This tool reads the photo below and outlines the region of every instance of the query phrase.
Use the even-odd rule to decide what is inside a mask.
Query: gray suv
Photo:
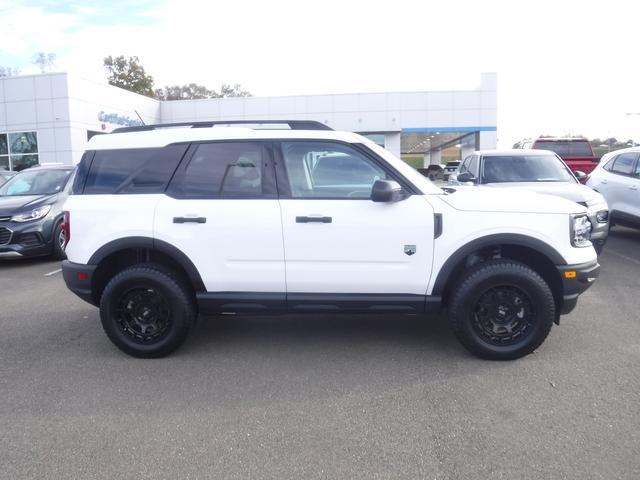
[[[67,240],[62,224],[63,217],[62,206],[68,195],[72,184],[70,180],[74,166],[43,166],[29,168],[14,176],[0,187],[0,258],[13,258],[43,256],[52,256],[58,259],[65,258],[64,250]]]

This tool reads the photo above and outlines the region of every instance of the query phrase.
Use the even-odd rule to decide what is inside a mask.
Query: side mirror
[[[475,183],[476,179],[470,172],[463,172],[465,173],[458,174],[456,178],[457,182],[460,183]]]
[[[397,182],[390,180],[377,180],[373,185],[371,193],[371,200],[374,202],[395,202],[403,199],[402,187]]]
[[[587,174],[581,171],[574,171],[574,174],[578,180],[579,180],[583,179],[587,177]]]

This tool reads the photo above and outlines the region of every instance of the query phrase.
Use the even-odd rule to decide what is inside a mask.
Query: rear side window
[[[265,169],[268,152],[262,144],[246,142],[215,142],[217,143],[201,144],[194,146],[195,150],[188,163],[176,176],[170,188],[170,193],[181,198],[260,198],[265,196],[265,184],[268,188],[269,181],[265,181]]]
[[[549,150],[554,152],[561,156],[592,157],[593,153],[590,145],[588,141],[548,141],[542,140],[535,142],[534,147],[536,149]]]
[[[609,170],[613,173],[625,175],[631,175],[634,170],[634,163],[636,159],[637,155],[636,153],[624,153],[619,155],[611,162],[606,166],[610,166]]]
[[[96,151],[86,178],[84,189],[84,194],[136,194],[163,193],[169,181],[186,150],[187,145],[171,145],[163,148],[135,149],[105,150]]]
[[[548,150],[556,153],[561,157],[569,155],[569,149],[568,142],[548,141],[536,141],[534,144],[534,149]]]
[[[593,156],[593,152],[589,143],[585,141],[574,141],[569,143],[569,156],[580,156],[589,157]]]

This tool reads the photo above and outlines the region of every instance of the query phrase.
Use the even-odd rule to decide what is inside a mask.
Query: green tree
[[[15,76],[19,74],[20,70],[16,68],[8,67],[4,66],[0,66],[0,78],[5,77]]]
[[[211,90],[204,86],[193,83],[185,85],[166,86],[160,89],[155,89],[155,96],[160,100],[178,100],[197,99],[216,98],[239,97],[246,97],[251,96],[250,92],[243,90],[239,84],[232,85],[222,84],[220,91]]]
[[[215,98],[219,96],[215,91],[211,90],[204,86],[193,83],[186,85],[182,85],[166,86],[160,89],[155,89],[155,96],[160,100],[175,100],[198,99]]]
[[[222,98],[225,97],[248,97],[252,96],[250,92],[242,89],[241,84],[235,84],[232,86],[228,84],[223,83],[221,87],[220,92],[218,96]]]
[[[147,75],[137,56],[126,58],[121,55],[114,58],[111,56],[104,58],[104,66],[108,73],[108,83],[126,90],[150,97],[154,97],[154,81],[152,75]]]
[[[38,52],[32,58],[32,63],[36,65],[40,68],[42,74],[50,70],[55,64],[56,54],[52,53]]]

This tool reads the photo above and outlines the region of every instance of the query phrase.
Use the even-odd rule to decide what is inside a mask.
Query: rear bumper
[[[62,262],[62,271],[64,280],[68,288],[80,298],[93,305],[97,306],[93,296],[92,285],[93,275],[97,266],[93,265],[79,264],[66,260]]]
[[[576,306],[579,295],[585,291],[594,283],[596,278],[599,276],[600,266],[597,261],[583,263],[585,264],[557,266],[558,270],[562,279],[563,289],[563,302],[560,313],[562,315],[570,313]]]

